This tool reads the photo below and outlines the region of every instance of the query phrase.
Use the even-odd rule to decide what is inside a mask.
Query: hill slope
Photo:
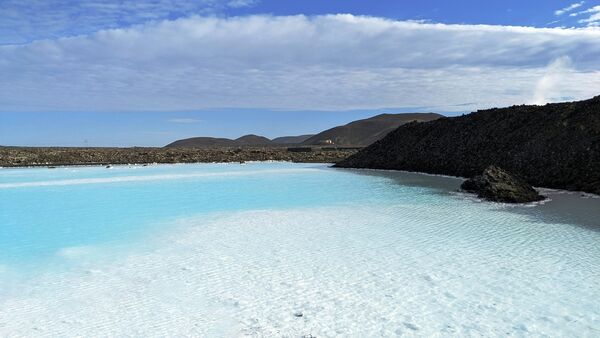
[[[308,134],[310,135],[289,136],[278,137],[273,139],[272,142],[278,144],[299,144],[305,141],[311,137],[315,135],[313,134]]]
[[[251,134],[243,136],[234,140],[225,138],[197,137],[180,140],[170,143],[165,147],[225,147],[248,146],[271,146],[297,144],[308,145],[320,145],[327,144],[347,146],[365,146],[370,144],[381,138],[394,129],[403,124],[414,121],[428,121],[442,117],[442,115],[430,113],[410,113],[406,114],[382,114],[366,119],[355,121],[345,125],[332,128],[315,135],[288,136],[276,138],[272,140],[262,136]],[[330,140],[334,143],[327,143],[326,140]]]
[[[379,141],[338,163],[337,167],[392,169],[469,177],[479,174],[489,165],[495,165],[517,174],[535,186],[585,191],[600,194],[600,96],[580,102],[550,104],[543,106],[517,106],[479,111],[459,117],[443,118],[425,123],[411,123],[398,128]]]
[[[381,114],[367,119],[359,120],[340,126],[329,129],[311,137],[301,144],[310,145],[329,144],[345,146],[366,146],[380,139],[398,127],[409,122],[416,121],[420,122],[429,121],[442,117],[442,115],[431,113],[407,113],[403,114]]]
[[[273,144],[271,140],[265,137],[252,134],[248,134],[250,135],[245,135],[235,140],[239,145],[268,145]]]
[[[225,138],[203,137],[195,137],[191,138],[185,139],[175,141],[165,146],[168,147],[227,147],[231,147],[237,145],[236,141],[229,139]]]

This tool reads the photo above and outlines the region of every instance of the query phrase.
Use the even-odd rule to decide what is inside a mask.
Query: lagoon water
[[[251,163],[137,166],[0,169],[0,336],[207,336],[212,337],[251,336],[505,336],[532,336],[600,337],[600,199],[575,193],[545,191],[551,201],[523,207],[486,203],[456,192],[461,183],[459,179],[397,172],[340,170],[317,164]]]

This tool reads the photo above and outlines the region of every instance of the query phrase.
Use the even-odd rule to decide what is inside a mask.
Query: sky
[[[250,133],[271,137],[311,133],[380,113],[424,111],[455,115],[492,107],[586,99],[600,94],[600,0],[562,1],[387,0],[81,0],[0,0],[0,145],[63,146],[161,146],[176,139],[197,136],[237,137]]]

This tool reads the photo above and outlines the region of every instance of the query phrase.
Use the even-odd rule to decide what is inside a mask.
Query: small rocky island
[[[489,166],[482,174],[467,180],[461,185],[461,189],[467,192],[476,193],[481,198],[490,201],[508,203],[526,203],[538,201],[545,199],[534,188],[518,177],[505,171],[495,166]]]

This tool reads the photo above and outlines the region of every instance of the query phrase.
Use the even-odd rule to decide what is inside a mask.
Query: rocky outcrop
[[[381,140],[340,162],[335,165],[341,167],[403,170],[466,177],[478,175],[491,164],[517,174],[532,186],[582,191],[600,194],[600,96],[591,99],[577,102],[550,104],[542,106],[515,106],[506,108],[485,110],[457,117],[441,118],[430,122],[412,123],[399,127]]]
[[[512,203],[525,203],[539,201],[545,199],[534,188],[521,179],[495,166],[489,166],[482,174],[467,180],[461,185],[461,189],[468,192],[477,194],[480,198],[495,202]]]

